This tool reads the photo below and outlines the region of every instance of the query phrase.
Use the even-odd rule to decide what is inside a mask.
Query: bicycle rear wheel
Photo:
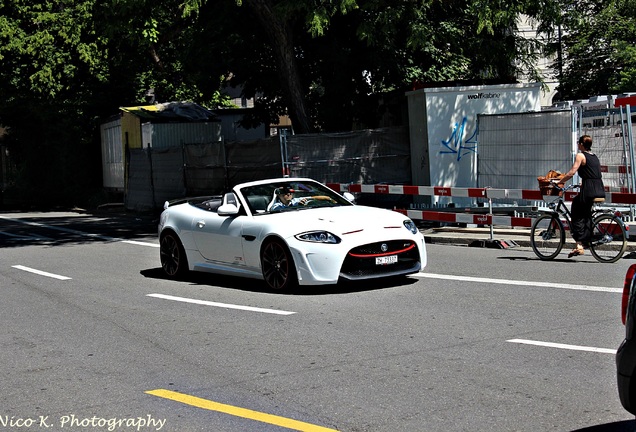
[[[626,230],[622,221],[616,216],[607,214],[603,214],[594,218],[592,240],[589,247],[591,254],[600,262],[611,263],[615,262],[621,258],[626,250],[627,242]]]
[[[542,260],[550,260],[556,257],[562,249],[565,242],[565,233],[563,225],[559,218],[556,214],[547,214],[539,217],[535,220],[531,228],[530,239],[532,248],[535,254]]]

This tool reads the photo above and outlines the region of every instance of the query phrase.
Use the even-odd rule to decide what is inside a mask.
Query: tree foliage
[[[296,107],[288,101],[299,87],[304,93],[297,99],[300,105],[298,117],[310,117],[300,130],[347,130],[355,124],[373,125],[380,113],[369,111],[369,98],[390,91],[404,91],[417,82],[424,83],[462,80],[476,82],[513,82],[522,69],[530,77],[537,77],[533,64],[539,52],[537,47],[516,35],[517,15],[528,5],[524,2],[511,9],[509,4],[498,4],[485,9],[482,2],[446,2],[426,0],[389,1],[383,0],[318,2],[320,6],[328,3],[331,8],[316,7],[316,2],[292,2],[281,0],[245,0],[242,5],[250,7],[261,23],[267,22],[265,37],[269,47],[275,47],[271,54],[279,66],[274,69],[280,86],[277,97],[285,102],[294,120]],[[264,11],[280,11],[279,16],[288,30],[271,34],[277,26],[272,24],[272,17],[263,16]],[[236,82],[258,82],[244,75],[238,75]]]
[[[43,1],[35,2],[17,1],[3,1],[0,7],[0,122],[10,128],[6,141],[16,166],[15,188],[17,193],[43,205],[58,204],[59,192],[62,188],[70,193],[80,195],[80,186],[96,167],[87,165],[96,159],[90,149],[84,146],[94,132],[83,123],[94,102],[91,89],[106,80],[104,68],[108,59],[103,52],[102,41],[95,31],[93,19],[94,0],[76,1]]]
[[[558,47],[564,52],[562,64],[555,63],[555,69],[560,77],[560,96],[562,100],[578,99],[596,95],[603,95],[634,91],[636,85],[636,4],[634,0],[569,0],[561,3],[561,13],[558,24],[562,27],[562,38],[554,40],[552,52]]]

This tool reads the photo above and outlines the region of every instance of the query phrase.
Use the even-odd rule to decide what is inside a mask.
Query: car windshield
[[[241,192],[251,210],[252,214],[273,213],[323,207],[345,206],[352,205],[352,203],[335,193],[330,189],[320,183],[305,181],[284,181],[286,182],[263,184],[242,188]]]

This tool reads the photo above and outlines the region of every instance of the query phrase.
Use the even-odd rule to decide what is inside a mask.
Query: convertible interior
[[[246,198],[253,213],[263,213],[267,211],[267,208],[270,202],[270,197],[259,195],[246,196]],[[207,211],[216,212],[223,202],[223,196],[215,196],[201,201],[190,200],[190,204]]]
[[[190,205],[191,204],[199,208],[207,211],[216,212],[222,203],[222,196],[216,196],[209,199],[202,201],[194,202],[196,201],[190,201]]]
[[[267,208],[270,202],[270,198],[265,196],[259,195],[254,195],[250,196],[246,196],[253,213],[263,213],[267,211]]]

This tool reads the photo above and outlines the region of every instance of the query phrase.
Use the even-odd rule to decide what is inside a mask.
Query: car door
[[[225,216],[221,216],[216,213],[202,211],[201,217],[194,217],[193,222],[192,233],[195,242],[202,256],[207,260],[222,263],[236,265],[245,265],[244,261],[242,243],[242,229],[245,216],[241,215]]]

